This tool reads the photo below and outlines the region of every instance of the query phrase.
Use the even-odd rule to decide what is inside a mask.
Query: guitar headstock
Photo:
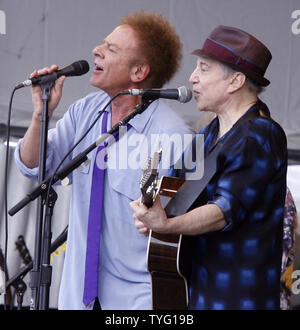
[[[21,234],[18,238],[18,239],[15,243],[17,251],[18,250],[21,257],[25,265],[28,265],[32,260],[31,256],[24,240],[24,238]]]
[[[162,150],[160,149],[159,151],[154,153],[152,157],[149,156],[143,168],[142,173],[142,177],[140,181],[140,187],[142,195],[142,203],[146,205],[147,207],[151,207],[153,204],[157,195],[157,186],[158,172],[158,168],[161,158]]]

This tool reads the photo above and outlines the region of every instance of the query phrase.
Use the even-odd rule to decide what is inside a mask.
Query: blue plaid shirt
[[[208,203],[213,203],[219,206],[223,212],[227,225],[221,230],[208,233],[191,238],[194,242],[192,254],[192,271],[190,279],[190,309],[280,309],[280,270],[282,253],[283,215],[286,189],[287,150],[285,133],[277,123],[270,118],[258,117],[251,120],[244,121],[236,125],[218,141],[223,141],[223,147],[217,158],[217,171],[196,203],[195,207]],[[201,131],[205,136],[205,155],[215,146],[219,128],[219,122],[217,118]],[[269,116],[269,111],[265,104],[260,101],[248,110],[245,116],[261,108]]]

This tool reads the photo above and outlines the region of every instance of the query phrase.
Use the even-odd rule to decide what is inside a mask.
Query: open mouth
[[[102,72],[103,71],[103,67],[99,65],[95,64],[94,71],[98,72]]]
[[[200,92],[198,91],[193,90],[195,100],[196,99],[200,97]]]

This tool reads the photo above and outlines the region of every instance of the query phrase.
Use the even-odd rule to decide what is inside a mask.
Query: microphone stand
[[[113,126],[107,133],[102,135],[92,144],[68,163],[66,166],[51,177],[43,180],[45,168],[45,156],[46,146],[44,140],[47,136],[46,132],[42,130],[41,143],[43,146],[43,152],[40,153],[40,164],[44,167],[40,169],[39,178],[39,185],[32,192],[28,194],[18,203],[8,211],[8,214],[12,216],[24,207],[30,202],[38,198],[39,202],[37,211],[38,219],[36,231],[37,236],[36,241],[33,269],[31,272],[31,279],[30,286],[32,290],[32,299],[31,306],[36,309],[37,292],[38,284],[42,283],[41,292],[41,302],[40,306],[44,309],[48,308],[49,289],[51,281],[51,274],[52,270],[49,264],[50,257],[49,248],[51,240],[51,233],[48,232],[51,226],[51,219],[54,205],[57,196],[54,193],[49,205],[46,205],[47,209],[46,214],[46,221],[45,228],[47,231],[44,235],[45,241],[43,245],[43,264],[40,268],[41,253],[40,255],[40,246],[41,220],[43,216],[43,199],[47,194],[49,188],[51,191],[50,196],[54,191],[52,187],[58,180],[62,180],[70,174],[75,169],[88,159],[87,154],[104,142],[109,136],[113,134],[122,126],[128,123],[135,116],[144,112],[154,99],[142,98],[142,103],[136,106],[135,110],[122,120]],[[48,99],[45,99],[45,121],[43,125],[46,129],[48,116],[47,109],[47,105]],[[50,93],[50,86],[48,90]]]
[[[33,266],[31,273],[31,280],[29,284],[32,291],[31,303],[29,308],[35,310],[40,308],[45,309],[48,307],[46,301],[47,298],[51,280],[51,267],[45,257],[48,245],[47,242],[48,238],[51,237],[51,233],[48,232],[49,228],[49,223],[43,227],[44,208],[45,208],[43,196],[39,196],[38,199],[36,224],[35,243]],[[40,140],[39,170],[38,177],[39,184],[41,184],[45,178],[47,149],[47,142],[49,118],[48,109],[48,103],[50,98],[51,88],[53,84],[53,81],[48,81],[41,84],[43,105],[42,118],[42,126]],[[49,205],[46,205],[47,222],[50,222],[49,215],[50,213],[52,216],[52,210],[49,211]],[[43,250],[43,254],[41,254],[42,248]],[[40,288],[40,283],[41,285],[41,291]]]

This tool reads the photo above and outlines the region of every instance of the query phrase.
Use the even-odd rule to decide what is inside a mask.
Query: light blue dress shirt
[[[160,100],[155,100],[145,111],[142,115],[138,115],[130,121],[131,127],[126,134],[121,134],[119,141],[108,148],[108,162],[105,176],[103,222],[100,247],[99,276],[99,298],[102,309],[152,309],[151,284],[150,276],[147,270],[147,252],[148,238],[138,232],[135,227],[129,203],[141,196],[139,184],[142,172],[142,167],[147,157],[162,146],[164,156],[160,175],[167,175],[168,169],[168,160],[175,161],[181,154],[184,146],[179,144],[183,139],[183,134],[192,134],[192,131],[176,113]],[[70,206],[67,245],[58,302],[58,309],[87,309],[82,302],[83,294],[88,217],[93,164],[95,160],[96,148],[88,156],[92,161],[80,171],[76,170],[72,172],[69,179],[72,184],[72,195]],[[49,130],[48,135],[47,166],[46,177],[50,176],[61,160],[71,148],[84,134],[109,99],[108,95],[103,92],[96,92],[89,95],[72,104],[61,120],[57,122],[56,128]],[[88,147],[99,138],[101,131],[101,117],[88,135],[73,152],[64,164]],[[21,140],[15,152],[15,160],[21,172],[29,178],[36,179],[38,174],[38,168],[29,169],[20,160],[19,153]],[[111,126],[111,118],[110,109],[106,109],[109,113],[108,120],[108,130]]]

